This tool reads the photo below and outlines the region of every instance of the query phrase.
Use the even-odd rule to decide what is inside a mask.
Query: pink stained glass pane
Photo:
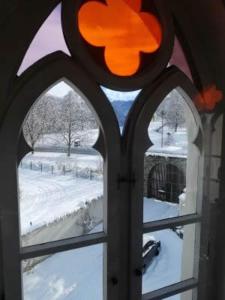
[[[17,75],[21,75],[26,69],[39,60],[49,54],[60,50],[64,52],[69,55],[70,55],[69,51],[65,42],[62,30],[61,17],[61,4],[55,8],[42,25],[32,41],[25,55],[22,63],[18,71]]]
[[[175,40],[174,47],[173,51],[172,56],[169,63],[170,65],[174,65],[178,67],[181,71],[189,77],[189,79],[193,81],[190,69],[184,53],[181,45],[178,39],[176,37]]]

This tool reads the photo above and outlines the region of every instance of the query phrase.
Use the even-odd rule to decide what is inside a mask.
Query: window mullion
[[[105,234],[106,233],[100,232],[102,233],[97,233],[85,236],[81,236],[62,240],[41,244],[25,247],[21,248],[21,254],[20,252],[21,260],[28,259],[36,257],[41,256],[52,254],[60,252],[79,248],[107,242],[107,238]]]
[[[198,282],[197,279],[193,278],[186,280],[180,282],[176,284],[171,285],[160,289],[143,295],[142,300],[161,300],[163,296],[163,298],[171,297],[172,296],[189,290],[197,287],[198,286]]]
[[[188,225],[188,224],[200,222],[201,220],[201,216],[197,214],[193,214],[189,215],[182,216],[166,219],[144,223],[143,228],[143,233],[147,233],[160,230],[167,229],[168,227],[172,227]]]

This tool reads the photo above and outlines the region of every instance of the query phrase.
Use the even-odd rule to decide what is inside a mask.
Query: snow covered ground
[[[102,291],[103,249],[102,244],[85,248],[59,253],[51,256],[37,265],[32,269],[23,274],[24,294],[24,300],[61,300],[65,299],[70,300],[74,299],[83,300],[102,300]],[[179,281],[181,277],[182,247],[182,240],[178,237],[176,233],[169,229],[147,234],[144,237],[153,235],[155,239],[161,241],[161,250],[159,255],[154,260],[143,277],[143,293],[148,292]],[[157,215],[160,219],[165,216],[165,211],[159,201],[152,199],[145,199],[145,218],[148,220],[155,220]],[[179,300],[179,296],[169,297],[170,300]],[[101,230],[101,225],[98,225],[93,231]],[[173,209],[177,214],[174,204],[172,210],[170,210],[170,217]],[[165,203],[167,207],[171,204]]]
[[[103,299],[102,294],[102,286],[103,278],[102,280],[103,261],[102,259],[103,249],[102,245],[95,245],[97,246],[92,246],[82,249],[74,250],[56,254],[50,257],[38,265],[29,272],[26,272],[23,277],[24,291],[24,300],[60,300],[64,299],[69,300],[99,300]]]
[[[61,253],[53,255],[37,265],[31,270],[23,274],[24,296],[24,300],[61,300],[65,299],[70,300],[74,299],[83,300],[99,300],[103,299],[102,295],[103,267],[103,245],[97,245]],[[156,240],[161,240],[161,249],[160,253],[154,260],[143,277],[143,293],[144,293],[178,282],[181,278],[182,246],[183,241],[173,231],[168,229],[144,235],[154,236]],[[171,300],[180,300],[179,295],[168,298]],[[149,213],[155,215],[157,208],[154,212],[148,211]],[[101,228],[96,228],[95,231],[97,231]],[[146,201],[150,201],[148,198]]]
[[[71,251],[55,254],[42,261],[30,270],[23,273],[24,300],[70,300],[74,299],[83,300],[102,300],[102,293],[103,245],[97,245]],[[27,168],[19,168],[20,198],[21,229],[23,234],[31,231],[43,225],[50,223],[59,218],[75,211],[84,205],[86,201],[89,201],[102,195],[103,191],[103,183],[99,180],[93,180],[81,178],[76,178],[71,174],[61,175],[31,170]],[[144,235],[147,236],[154,236],[155,239],[161,241],[161,250],[159,255],[154,260],[143,277],[143,293],[151,291],[179,281],[181,279],[182,247],[183,242],[174,231],[169,229]],[[178,209],[177,205],[152,199],[144,199],[144,221],[151,221],[176,216],[178,215]],[[53,153],[36,153],[25,158],[23,162],[31,160],[35,163],[41,162],[55,164],[59,161],[65,161],[65,154]],[[74,161],[83,168],[89,167],[94,168],[99,167],[99,158],[92,155],[72,155],[69,162]],[[179,296],[167,298],[171,300],[180,300]],[[94,229],[94,231],[101,230],[101,224]]]
[[[182,249],[183,240],[179,238],[175,232],[169,229],[165,229],[167,230],[163,230],[144,235],[144,240],[146,240],[152,236],[153,236],[155,240],[161,242],[161,250],[158,256],[154,259],[152,263],[143,277],[143,284],[142,288],[143,294],[166,286],[178,282],[181,278]],[[154,221],[166,218],[174,217],[178,215],[178,205],[172,203],[164,202],[154,199],[144,198],[144,222]],[[170,300],[180,300],[179,296],[169,297]]]
[[[157,220],[165,219],[178,216],[179,214],[179,208],[178,204],[174,203],[170,203],[165,201],[163,202],[159,200],[145,198],[144,201],[144,206],[143,210],[144,218],[144,222],[156,221]]]
[[[29,153],[25,156],[20,164],[21,168],[31,169],[39,171],[41,170],[41,164],[43,168],[43,172],[49,171],[50,172],[52,171],[51,167],[53,167],[53,173],[60,173],[60,172],[64,166],[66,170],[74,170],[77,168],[81,168],[83,169],[88,168],[94,171],[102,171],[103,164],[103,160],[101,156],[96,153],[96,155],[78,154],[71,154],[69,158],[65,153],[47,152],[33,152],[35,154]]]
[[[69,173],[65,175],[59,174],[53,175],[48,172],[41,172],[24,168],[19,168],[20,211],[21,229],[21,233],[25,234],[68,214],[72,213],[84,205],[86,201],[90,201],[97,198],[103,194],[103,184],[101,180],[93,180],[81,178],[77,178],[72,174]],[[177,216],[179,212],[176,204],[154,200],[150,201],[145,201],[144,212],[144,220],[145,222]],[[60,161],[68,164],[64,154],[54,153],[37,153],[33,155],[29,154],[22,163],[29,165],[31,160],[34,164],[39,164],[40,160],[44,164],[50,164],[55,166]],[[99,163],[99,157],[92,155],[72,155],[69,161],[70,165],[74,161],[81,167],[97,168]],[[154,212],[149,219],[149,211]]]
[[[187,148],[188,142],[187,131],[186,127],[178,127],[177,132],[174,132],[174,130],[167,126],[164,126],[163,131],[163,147],[161,143],[162,135],[162,131],[161,129],[158,133],[156,130],[161,127],[161,122],[156,121],[152,122],[151,122],[148,130],[149,136],[153,144],[153,146],[149,148],[147,152],[150,154],[150,153],[154,153],[159,155],[168,156],[172,155],[173,156],[186,156],[187,154]]]
[[[52,222],[57,219],[75,211],[81,207],[84,206],[86,201],[90,201],[97,198],[103,194],[103,185],[102,181],[79,178],[77,178],[72,175],[54,175],[47,173],[19,168],[19,178],[20,200],[20,213],[21,233],[24,234],[44,225]]]

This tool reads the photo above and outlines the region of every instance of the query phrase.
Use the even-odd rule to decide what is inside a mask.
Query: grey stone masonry
[[[187,158],[185,157],[177,157],[168,155],[168,156],[163,155],[163,156],[160,155],[148,154],[146,156],[145,154],[144,165],[144,196],[147,197],[148,195],[148,178],[151,171],[153,167],[157,165],[157,164],[161,164],[165,165],[170,164],[175,166],[176,167],[183,173],[185,179],[186,177],[186,172]]]

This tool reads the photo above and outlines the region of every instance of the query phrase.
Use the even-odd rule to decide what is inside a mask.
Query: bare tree
[[[31,147],[32,149],[32,153],[34,153],[34,149],[36,144],[40,139],[45,132],[47,128],[48,124],[47,122],[48,118],[49,106],[49,100],[48,96],[44,96],[40,99],[33,105],[26,118],[23,125],[23,133],[26,140]]]
[[[92,129],[97,128],[96,120],[94,115],[85,102],[78,94],[71,90],[64,98],[60,98],[47,94],[36,102],[31,109],[23,125],[23,130],[25,138],[34,151],[35,146],[40,139],[45,135],[48,134],[48,140],[50,138],[56,142],[60,143],[61,141],[67,148],[67,155],[70,156],[71,152],[71,148],[76,139],[80,138],[82,132],[84,133],[88,129]]]
[[[63,141],[67,148],[67,155],[70,156],[71,152],[71,148],[75,141],[80,136],[81,132],[91,128],[98,128],[93,114],[87,106],[86,104],[78,95],[71,91],[64,98],[62,102],[61,107],[58,113],[57,122],[57,126],[59,129],[59,133]]]
[[[184,125],[185,121],[184,101],[181,95],[175,90],[173,90],[164,100],[159,106],[156,112],[157,115],[164,118],[165,122],[163,122],[163,126],[167,125],[174,129],[175,133],[177,131],[178,127]]]

